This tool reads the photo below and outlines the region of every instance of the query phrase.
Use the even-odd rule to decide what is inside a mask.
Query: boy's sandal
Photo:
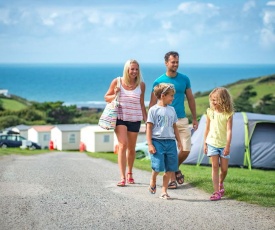
[[[223,183],[221,183],[220,185],[219,183],[219,188],[220,190],[219,191],[221,195],[221,197],[224,196],[225,191]]]
[[[129,184],[135,184],[134,180],[131,176],[131,178],[127,178],[128,185]],[[128,173],[128,177],[129,175],[132,176],[132,173]]]
[[[156,192],[156,184],[153,188],[150,184],[149,186],[149,191],[151,194],[155,194]]]
[[[177,182],[175,181],[171,181],[168,185],[168,189],[177,189]]]
[[[210,200],[212,201],[216,201],[221,199],[221,194],[219,192],[215,192],[211,195]]]
[[[165,194],[162,194],[159,198],[167,200],[171,198],[167,193],[163,193]]]
[[[117,183],[117,186],[122,187],[126,186],[125,185],[125,178],[123,179],[121,179],[121,181]]]
[[[184,176],[181,172],[180,170],[178,171],[176,171],[175,174],[176,179],[178,184],[183,184],[184,182]]]
[[[155,194],[156,192],[156,181],[155,181],[151,179],[149,186],[149,191],[151,194]],[[154,186],[151,185],[154,184]]]

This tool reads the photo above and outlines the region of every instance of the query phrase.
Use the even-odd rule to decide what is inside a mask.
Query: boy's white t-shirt
[[[148,113],[147,122],[152,123],[153,123],[152,136],[152,138],[159,139],[175,139],[175,135],[174,131],[173,124],[177,122],[178,119],[175,111],[174,107],[168,105],[164,107],[165,106],[160,106],[156,104],[149,109]]]

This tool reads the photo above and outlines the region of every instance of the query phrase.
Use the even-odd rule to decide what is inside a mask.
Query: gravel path
[[[0,159],[0,230],[31,229],[48,230],[63,229],[94,229],[99,230],[104,229],[170,229],[243,229],[275,229],[275,208],[265,208],[224,198],[220,201],[216,202],[209,201],[209,194],[185,184],[178,189],[169,191],[172,200],[163,200],[158,198],[160,193],[161,177],[158,177],[157,193],[153,196],[148,192],[149,172],[134,169],[134,178],[137,183],[123,188],[115,186],[119,177],[117,164],[101,159],[91,158],[82,153],[50,152],[52,153],[33,156],[8,156]]]

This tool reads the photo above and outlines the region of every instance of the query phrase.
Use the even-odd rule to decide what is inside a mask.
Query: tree
[[[48,109],[47,118],[47,122],[51,123],[52,124],[66,124],[73,123],[74,118],[80,116],[79,111],[78,113],[77,108],[75,105],[67,106],[62,106],[56,107],[49,110]]]
[[[275,96],[271,94],[268,94],[262,97],[258,105],[255,107],[255,111],[256,113],[267,114],[275,114]]]
[[[249,112],[253,112],[254,110],[252,105],[249,100],[252,97],[254,97],[258,94],[254,91],[251,90],[253,90],[253,86],[249,85],[247,86],[246,86],[238,98],[235,99],[234,102],[236,112],[240,112],[242,111]]]
[[[33,103],[33,107],[34,107],[39,110],[44,111],[46,118],[46,122],[52,124],[68,124],[73,123],[74,118],[80,117],[81,115],[76,106],[74,105],[68,106],[64,106],[62,101],[57,101],[55,102]]]
[[[0,111],[4,111],[3,103],[1,99],[0,100]]]
[[[15,115],[10,115],[12,116],[8,116],[0,117],[0,129],[3,129],[9,127],[15,126],[21,123],[22,121],[19,117]]]

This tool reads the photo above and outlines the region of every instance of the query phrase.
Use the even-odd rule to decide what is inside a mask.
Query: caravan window
[[[103,138],[103,142],[106,143],[110,142],[110,135],[104,135]]]
[[[50,139],[50,135],[48,134],[44,134],[43,137],[44,142],[45,141],[49,141]]]
[[[69,137],[69,143],[76,143],[76,138],[75,134],[70,134]]]

